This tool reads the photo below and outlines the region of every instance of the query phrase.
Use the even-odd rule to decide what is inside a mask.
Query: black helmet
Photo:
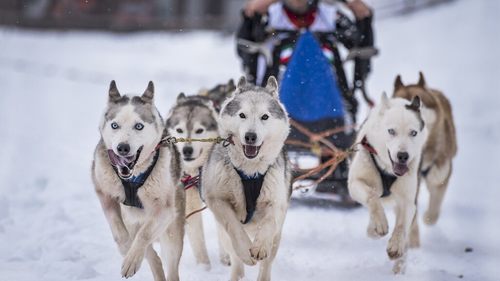
[[[286,0],[282,0],[283,5],[285,9],[295,14],[300,15],[304,14],[316,8],[318,4],[319,1],[317,0],[307,0],[307,5],[306,9],[304,9],[298,10],[290,6],[292,5],[288,4]]]

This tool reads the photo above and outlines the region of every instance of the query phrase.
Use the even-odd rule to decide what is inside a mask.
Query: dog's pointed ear
[[[381,96],[381,104],[383,107],[384,108],[388,108],[389,106],[389,100],[385,91],[384,91]]]
[[[184,93],[182,92],[177,96],[176,103],[178,104],[186,100],[186,97]]]
[[[228,87],[231,88],[235,88],[234,80],[232,79],[230,79],[227,84]]]
[[[215,106],[213,101],[209,99],[203,99],[202,101],[204,105],[211,109],[213,109],[211,108],[215,109]]]
[[[411,105],[406,105],[406,108],[411,110],[418,111],[420,110],[422,104],[421,101],[420,97],[417,95],[415,95],[412,100],[410,104]]]
[[[425,81],[423,73],[420,70],[419,75],[419,80],[417,85],[423,88],[426,88],[426,81]]]
[[[405,86],[404,85],[403,83],[400,75],[397,75],[396,79],[395,80],[394,87],[394,91],[396,91],[400,88]]]
[[[142,96],[142,99],[147,102],[152,102],[154,98],[154,85],[152,81],[150,81],[147,88]]]
[[[273,95],[274,96],[278,97],[279,93],[278,92],[278,83],[275,77],[274,76],[270,76],[268,79],[266,86],[266,89],[270,91]]]
[[[238,81],[237,85],[237,89],[241,89],[240,90],[245,87],[247,83],[246,80],[245,76],[241,76]]]
[[[109,97],[108,102],[114,102],[121,98],[121,96],[117,88],[116,84],[114,80],[112,80],[110,84],[109,91]]]

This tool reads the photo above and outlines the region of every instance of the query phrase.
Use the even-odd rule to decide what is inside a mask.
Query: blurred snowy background
[[[136,33],[117,33],[92,27],[78,26],[55,16],[68,7],[57,8],[51,15],[43,14],[32,5],[60,4],[69,6],[83,1],[0,1],[0,56],[0,119],[4,125],[0,142],[0,280],[120,280],[121,259],[93,189],[90,172],[93,150],[100,137],[97,126],[106,102],[109,82],[115,78],[121,93],[142,93],[151,79],[155,82],[157,107],[164,117],[180,92],[191,94],[238,77],[243,73],[235,52],[233,31],[238,22],[238,10],[244,1],[205,1],[220,4],[221,9],[205,4],[196,9],[195,3],[206,3],[190,0],[179,12],[185,21],[193,22],[196,17],[212,30],[186,30],[166,10],[157,25],[139,22],[122,28],[115,22],[105,28],[115,30],[144,30]],[[416,83],[419,71],[423,71],[429,86],[443,91],[452,103],[458,133],[459,151],[454,163],[454,170],[439,221],[435,227],[421,226],[421,248],[409,251],[407,274],[403,277],[392,275],[390,262],[385,252],[388,236],[374,242],[366,237],[367,209],[343,210],[319,206],[311,207],[292,205],[285,223],[282,242],[272,272],[273,280],[500,280],[500,168],[500,59],[500,0],[411,1],[371,0],[375,13],[374,29],[380,54],[372,60],[373,70],[368,82],[368,91],[377,101],[382,91],[392,92],[395,76],[401,74],[405,83]],[[212,271],[206,272],[195,264],[189,242],[185,244],[180,270],[181,280],[228,280],[230,269],[218,263],[215,224],[212,213],[205,211],[203,215]],[[152,280],[152,274],[144,262],[143,267],[132,280]],[[423,186],[419,201],[420,215],[427,208],[428,194]],[[255,280],[258,268],[247,268],[247,280]],[[134,6],[135,1],[123,1],[131,4],[124,14],[142,10]],[[48,18],[53,24],[36,23],[36,16]],[[146,3],[173,3],[172,7],[183,1],[139,1]],[[364,105],[358,118],[363,121],[367,109]],[[83,26],[87,15],[82,12],[78,15]],[[139,20],[125,17],[123,25]],[[392,230],[394,216],[390,210],[389,222]],[[16,2],[15,10],[4,5]]]

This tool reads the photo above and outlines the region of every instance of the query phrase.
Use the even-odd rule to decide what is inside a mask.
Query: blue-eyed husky
[[[418,96],[414,97],[411,102],[401,98],[397,98],[389,100],[384,92],[378,106],[372,109],[367,119],[358,132],[356,143],[362,143],[361,147],[354,157],[350,166],[348,181],[349,192],[353,199],[357,201],[369,209],[370,219],[367,231],[369,236],[375,238],[385,236],[389,230],[388,222],[382,204],[385,198],[393,199],[396,216],[395,226],[387,248],[387,254],[391,260],[396,260],[393,270],[394,273],[404,273],[405,258],[410,239],[412,235],[418,235],[414,228],[416,224],[412,225],[416,212],[416,206],[415,201],[420,170],[422,149],[427,139],[428,132],[421,114],[421,102]]]
[[[116,243],[121,254],[124,258],[121,269],[122,276],[127,278],[133,276],[139,269],[144,258],[148,261],[156,281],[165,279],[162,263],[152,246],[153,242],[159,239],[168,271],[167,280],[179,280],[178,268],[183,246],[185,215],[185,193],[180,181],[181,175],[181,166],[178,151],[172,145],[159,146],[160,141],[166,134],[165,126],[161,117],[153,102],[154,94],[154,85],[150,82],[143,96],[120,95],[114,81],[110,84],[108,104],[100,123],[101,139],[96,147],[92,169],[92,177],[96,192]]]

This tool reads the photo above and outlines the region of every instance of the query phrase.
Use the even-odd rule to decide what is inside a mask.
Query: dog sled
[[[373,103],[367,96],[364,84],[367,72],[359,78],[352,88],[348,86],[343,67],[345,61],[354,60],[361,65],[369,65],[369,59],[378,53],[372,45],[360,47],[351,47],[349,55],[343,61],[336,47],[339,32],[316,32],[306,28],[295,30],[271,28],[268,25],[264,31],[256,28],[255,19],[250,22],[246,18],[238,35],[238,52],[242,58],[247,77],[256,84],[266,80],[269,75],[276,75],[280,83],[280,100],[285,106],[291,119],[291,132],[285,144],[292,164],[292,173],[295,180],[294,188],[302,191],[294,194],[294,197],[306,203],[322,200],[333,202],[335,206],[350,207],[358,205],[349,197],[347,189],[348,165],[344,160],[356,137],[355,122],[358,102],[354,96],[354,91],[359,90],[369,105],[373,107]],[[355,72],[360,72],[357,64]]]

